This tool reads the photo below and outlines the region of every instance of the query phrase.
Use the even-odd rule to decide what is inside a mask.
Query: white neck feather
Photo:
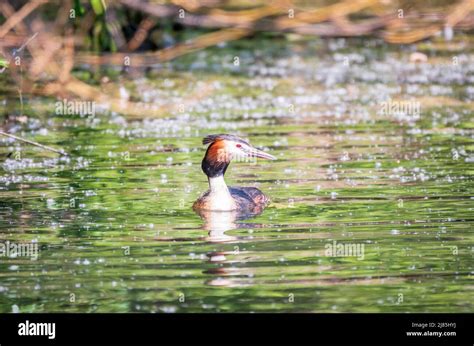
[[[216,177],[209,178],[209,186],[210,192],[209,197],[211,200],[211,206],[212,210],[216,210],[225,211],[233,210],[236,208],[234,199],[232,197],[226,184],[224,180],[224,175]]]
[[[228,188],[224,180],[224,176],[222,174],[221,176],[213,177],[208,178],[209,183],[209,187],[212,193],[213,192],[220,192],[224,191],[228,192]]]

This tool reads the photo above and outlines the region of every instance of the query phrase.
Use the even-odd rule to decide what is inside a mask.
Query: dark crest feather
[[[237,142],[240,142],[244,144],[249,145],[249,143],[238,136],[226,134],[217,134],[215,135],[209,135],[204,138],[202,142],[204,146],[205,145],[212,143],[218,140],[229,140]]]

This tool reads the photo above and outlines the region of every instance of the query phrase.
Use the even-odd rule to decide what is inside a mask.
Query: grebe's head
[[[254,162],[258,158],[272,160],[277,160],[274,156],[252,147],[248,142],[238,136],[226,134],[219,134],[217,135],[209,135],[203,139],[203,145],[210,144],[207,150],[204,158],[202,162],[202,169],[207,176],[212,178],[220,175],[224,175],[228,166],[232,160],[248,162]]]

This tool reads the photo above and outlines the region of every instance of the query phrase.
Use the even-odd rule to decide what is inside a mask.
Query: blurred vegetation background
[[[127,70],[157,65],[187,54],[226,42],[263,35],[285,38],[295,35],[314,37],[377,37],[391,44],[402,45],[409,44],[441,35],[450,40],[456,32],[470,32],[474,26],[474,0],[449,1],[445,0],[418,1],[370,0],[315,1],[297,1],[285,0],[263,1],[231,0],[181,0],[163,1],[129,0],[112,1],[102,0],[76,0],[54,1],[43,0],[21,1],[4,0],[0,5],[0,70],[10,85],[21,85],[21,93],[73,98],[101,102],[110,102],[113,110],[132,116],[138,114],[156,116],[169,113],[169,109],[148,110],[132,102],[114,102],[113,96],[97,88],[97,80],[104,76],[97,71],[112,66]],[[83,76],[76,71],[92,71],[91,78],[77,78]],[[413,56],[422,60],[424,56]]]

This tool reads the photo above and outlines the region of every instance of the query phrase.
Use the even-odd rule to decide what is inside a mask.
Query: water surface
[[[375,41],[338,40],[285,43],[267,38],[260,43],[245,41],[193,54],[138,76],[109,71],[112,76],[108,87],[152,106],[181,102],[198,90],[210,90],[203,98],[185,103],[185,108],[162,119],[128,119],[98,106],[96,116],[60,115],[53,113],[56,100],[27,96],[25,108],[26,120],[18,116],[18,96],[3,83],[4,129],[48,145],[65,148],[71,157],[62,157],[1,138],[0,205],[0,242],[36,242],[40,247],[38,260],[22,257],[0,259],[0,312],[473,312],[474,138],[473,104],[474,58],[467,41],[441,42],[397,49]],[[202,136],[215,133],[234,133],[250,140],[252,144],[276,156],[279,160],[231,164],[225,177],[229,185],[257,186],[272,198],[272,203],[261,215],[243,221],[222,213],[202,219],[191,210],[192,203],[208,186],[200,165],[203,154]],[[357,256],[329,256],[326,249],[333,244],[363,245],[364,253]],[[388,100],[420,106],[418,112],[382,112]],[[411,63],[408,56],[416,49],[429,55],[428,63]],[[240,66],[233,65],[233,56],[240,56]],[[460,64],[451,63],[454,55]]]

